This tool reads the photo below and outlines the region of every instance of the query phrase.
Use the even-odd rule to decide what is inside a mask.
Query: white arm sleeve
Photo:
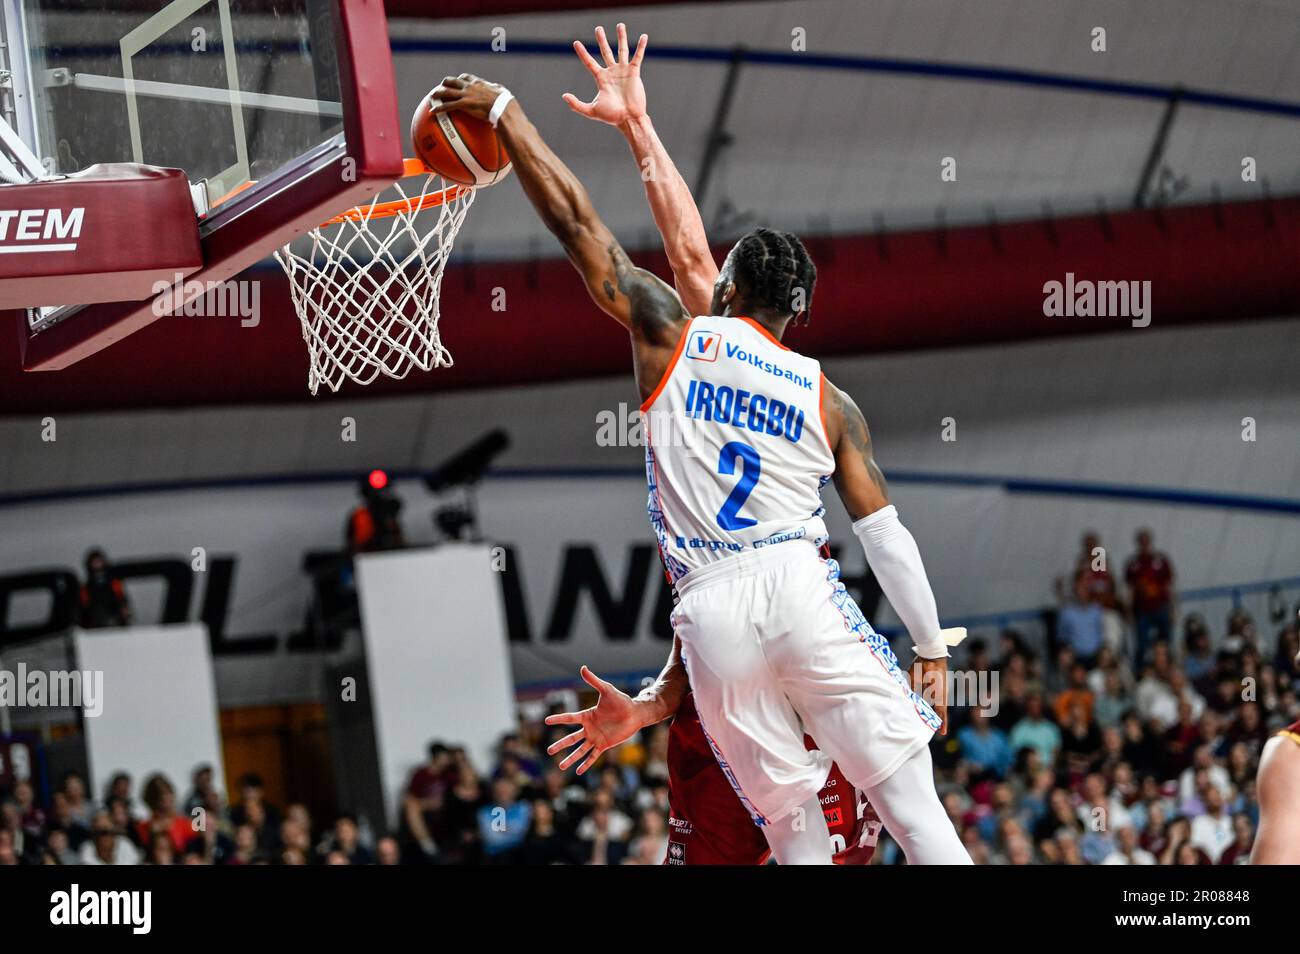
[[[866,558],[886,597],[913,639],[919,656],[923,658],[941,658],[949,655],[945,640],[941,634],[935,599],[926,575],[917,544],[911,534],[902,524],[893,505],[889,505],[855,522],[852,529],[864,548]]]

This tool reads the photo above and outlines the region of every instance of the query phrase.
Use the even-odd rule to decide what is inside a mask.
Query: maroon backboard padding
[[[78,304],[136,300],[152,296],[159,281],[169,284],[198,270],[203,262],[188,180],[181,170],[117,163],[97,165],[55,181],[0,185],[0,309],[24,308],[35,305]]]
[[[203,266],[187,281],[188,296],[179,296],[178,307],[202,290],[202,283],[229,280],[286,243],[339,212],[369,198],[401,177],[405,136],[397,112],[397,94],[382,0],[334,0],[338,60],[346,151],[283,189],[249,190],[213,212],[211,218],[231,220],[202,237]],[[18,321],[23,367],[29,371],[63,370],[158,320],[154,299],[142,301],[91,306],[36,336],[28,334],[25,321]],[[23,304],[50,304],[58,302],[34,301]]]
[[[1300,315],[1300,198],[1216,205],[904,233],[807,239],[819,272],[810,326],[789,329],[786,343],[819,358],[965,345],[985,345],[1102,332],[1146,336],[1174,326]],[[611,400],[635,401],[626,333],[591,301],[568,261],[458,264],[454,253],[441,288],[441,338],[456,359],[454,367],[374,383],[312,398],[307,391],[307,354],[279,267],[260,267],[261,322],[246,329],[235,318],[167,318],[144,331],[123,348],[100,354],[58,375],[22,375],[12,349],[0,348],[0,414],[332,400],[456,389],[508,386],[614,374],[626,376],[611,392]],[[1151,280],[1153,317],[1149,328],[1132,328],[1128,319],[1045,317],[1043,283],[1064,281],[1067,271],[1084,280]],[[662,255],[632,257],[661,276],[670,275]],[[509,181],[498,188],[512,190],[521,214],[529,214],[525,199]],[[506,311],[493,310],[497,287],[505,291]],[[989,358],[989,374],[998,374],[996,353]]]

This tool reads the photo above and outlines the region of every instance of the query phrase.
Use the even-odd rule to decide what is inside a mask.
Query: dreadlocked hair
[[[809,321],[811,301],[816,281],[816,268],[802,242],[795,234],[764,228],[758,228],[743,236],[737,245],[734,259],[735,279],[747,303],[780,314],[803,313],[805,325]]]

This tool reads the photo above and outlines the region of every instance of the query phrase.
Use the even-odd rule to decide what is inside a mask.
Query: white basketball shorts
[[[688,573],[677,585],[679,601],[672,615],[701,721],[719,764],[758,825],[780,819],[817,794],[827,778],[831,758],[858,789],[868,789],[887,779],[906,759],[928,743],[941,722],[932,708],[911,690],[886,639],[874,631],[839,580],[839,564],[823,558],[809,541],[796,540],[725,557]],[[806,750],[804,732],[810,734],[821,751]]]

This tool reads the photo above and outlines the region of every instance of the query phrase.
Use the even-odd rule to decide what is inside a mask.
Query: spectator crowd
[[[1248,859],[1258,819],[1255,779],[1262,746],[1275,731],[1300,717],[1300,643],[1294,614],[1265,639],[1248,613],[1234,609],[1217,635],[1198,614],[1177,620],[1173,563],[1142,530],[1119,581],[1111,574],[1097,534],[1085,534],[1077,563],[1057,584],[1062,601],[1044,648],[1035,650],[1017,630],[1004,630],[993,643],[976,638],[966,647],[962,670],[988,676],[997,693],[994,705],[950,707],[950,733],[933,741],[937,786],[950,818],[977,864],[1237,864]],[[136,788],[128,775],[115,776],[96,801],[76,772],[65,777],[44,805],[26,780],[0,794],[0,864],[660,864],[668,848],[667,724],[651,727],[610,752],[584,777],[560,772],[543,752],[564,731],[530,719],[500,742],[492,765],[476,766],[461,746],[433,741],[403,795],[398,828],[388,833],[346,814],[321,825],[303,805],[272,806],[257,775],[244,776],[227,805],[208,766],[196,768],[183,801],[168,778],[154,774]],[[873,863],[903,860],[885,833]]]

